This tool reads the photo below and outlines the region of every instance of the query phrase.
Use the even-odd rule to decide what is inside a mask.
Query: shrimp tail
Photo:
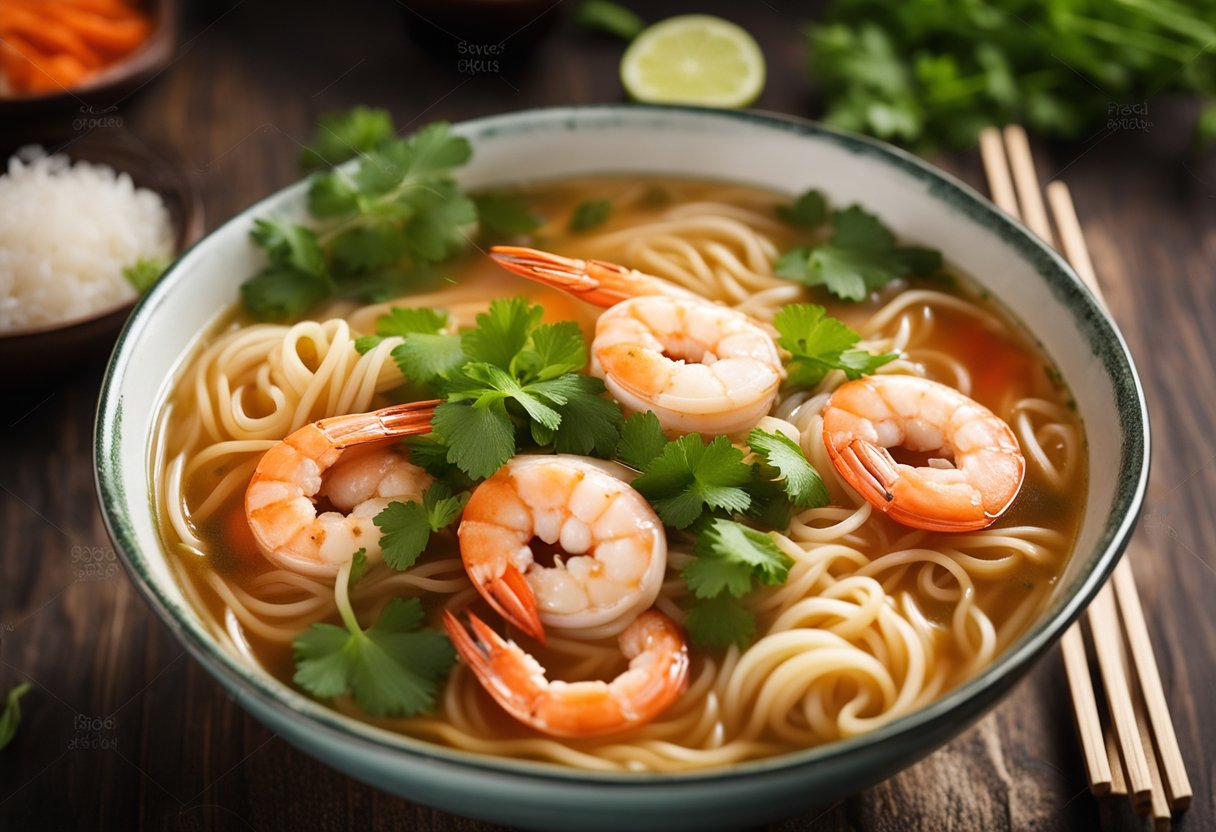
[[[522,658],[526,656],[517,646],[502,637],[472,612],[468,612],[469,628],[465,627],[450,610],[444,609],[444,627],[455,649],[481,682],[500,703],[512,710],[521,706],[521,700],[529,699],[538,693],[532,670]]]
[[[543,644],[545,643],[545,633],[540,618],[534,591],[520,570],[513,564],[508,564],[500,577],[488,581],[484,588],[483,596],[498,613],[511,624]]]
[[[862,440],[855,440],[842,452],[846,463],[860,478],[863,485],[874,494],[889,503],[895,498],[890,489],[898,477],[897,466],[889,451]]]
[[[629,298],[647,295],[688,296],[687,292],[665,281],[608,261],[575,259],[531,248],[516,246],[493,246],[489,254],[498,264],[524,278],[544,284],[594,305],[607,308]]]
[[[350,416],[339,416],[321,420],[316,423],[321,432],[331,441],[334,448],[339,450],[374,441],[396,439],[430,432],[434,410],[441,400],[429,400],[390,406],[374,412],[359,415],[357,419]]]

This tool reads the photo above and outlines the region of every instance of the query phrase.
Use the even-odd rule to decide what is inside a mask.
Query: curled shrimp
[[[475,489],[465,508],[458,531],[462,560],[473,584],[492,607],[510,623],[542,642],[546,625],[585,638],[617,634],[654,603],[660,591],[666,567],[666,538],[663,525],[646,500],[619,476],[626,470],[620,466],[570,455],[518,455]],[[543,565],[537,557],[552,554],[552,566]]]
[[[336,416],[305,425],[270,448],[259,461],[245,495],[246,520],[260,549],[269,560],[288,570],[318,577],[332,577],[361,548],[372,562],[380,556],[380,532],[372,520],[392,500],[420,500],[432,478],[388,445],[406,436],[430,431],[430,420],[437,401],[391,406],[374,412]],[[327,500],[336,510],[317,513],[317,499]]]
[[[783,365],[773,337],[743,313],[705,299],[648,274],[603,261],[572,259],[528,248],[495,245],[490,254],[500,265],[526,278],[544,283],[609,310],[599,316],[591,349],[591,373],[603,379],[610,393],[627,412],[654,411],[667,434],[698,432],[709,435],[744,433],[772,409],[783,374]]]
[[[629,668],[611,681],[549,681],[538,661],[513,642],[502,638],[475,615],[469,614],[470,633],[450,611],[445,611],[445,628],[456,649],[490,695],[514,718],[541,732],[562,737],[589,737],[619,732],[644,725],[658,716],[686,689],[689,669],[688,647],[682,631],[671,619],[656,610],[645,611],[618,635],[622,652],[629,661]]]
[[[872,505],[904,525],[934,531],[958,532],[982,529],[994,522],[1012,503],[1022,484],[1026,463],[1011,428],[991,411],[951,387],[919,377],[900,375],[873,375],[846,383],[833,393],[823,409],[823,438],[836,471]],[[888,447],[940,455],[921,468],[895,461]]]

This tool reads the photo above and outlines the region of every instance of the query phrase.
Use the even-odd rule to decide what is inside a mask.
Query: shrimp
[[[1023,482],[1025,461],[1011,428],[991,411],[951,387],[919,377],[898,375],[873,375],[843,384],[832,394],[823,411],[823,439],[835,468],[868,502],[901,524],[932,531],[960,532],[986,528],[1011,505]],[[923,468],[896,462],[887,449],[899,445],[913,452],[942,454]]]
[[[538,661],[512,641],[505,640],[475,615],[469,614],[471,634],[450,611],[445,611],[445,628],[457,650],[490,695],[515,719],[543,733],[565,737],[593,737],[635,728],[654,720],[687,688],[689,668],[688,645],[678,625],[657,610],[647,610],[618,635],[622,652],[629,661],[629,668],[611,681],[549,681]]]
[[[245,495],[246,518],[259,548],[268,559],[287,570],[318,577],[333,577],[361,548],[372,562],[381,556],[380,532],[372,520],[391,500],[420,500],[432,478],[388,445],[406,436],[429,432],[435,401],[392,406],[373,412],[336,416],[305,425],[270,448],[259,461]],[[338,511],[317,512],[317,498],[325,499]]]
[[[775,342],[763,328],[741,312],[707,300],[653,276],[604,261],[572,259],[528,248],[495,246],[490,255],[504,267],[527,278],[544,283],[609,310],[599,316],[591,349],[591,373],[603,379],[610,393],[627,412],[653,411],[669,436],[697,431],[707,435],[741,435],[772,409],[785,370]]]
[[[471,581],[488,603],[510,623],[542,642],[546,625],[587,639],[619,633],[656,600],[665,574],[667,545],[663,524],[645,499],[621,478],[624,467],[570,455],[516,456],[475,489],[464,510],[458,532],[462,559]],[[543,565],[539,558],[552,552],[552,566]]]

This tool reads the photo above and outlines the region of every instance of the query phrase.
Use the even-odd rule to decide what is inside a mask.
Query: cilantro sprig
[[[494,299],[487,311],[477,316],[476,326],[455,336],[433,332],[404,331],[403,342],[392,353],[405,376],[428,383],[445,401],[437,407],[432,421],[434,437],[414,443],[429,472],[442,477],[452,465],[473,481],[493,475],[521,446],[552,447],[556,452],[610,457],[617,445],[622,419],[619,409],[605,397],[603,381],[581,373],[588,360],[582,331],[574,322],[542,323],[543,309],[524,298]],[[430,318],[429,328],[446,327],[446,318]],[[382,319],[377,332],[389,333],[391,323]],[[411,328],[402,323],[394,332]]]
[[[453,135],[447,122],[432,123],[407,138],[398,138],[388,112],[359,107],[351,111],[322,117],[313,144],[305,151],[300,163],[307,169],[322,168],[357,158],[357,166],[326,169],[314,174],[308,192],[309,224],[297,224],[274,218],[256,220],[251,239],[266,252],[268,265],[241,286],[241,297],[247,311],[257,318],[275,320],[296,319],[330,296],[339,295],[367,301],[383,300],[421,287],[436,277],[437,266],[465,248],[475,227],[491,238],[517,235],[534,229],[539,222],[522,198],[487,194],[472,198],[460,191],[453,174],[470,159],[472,151],[467,139]]]
[[[861,340],[860,335],[841,321],[828,315],[824,307],[813,304],[791,304],[783,307],[774,317],[773,324],[779,333],[778,344],[792,355],[787,364],[787,384],[792,387],[814,387],[832,369],[842,370],[850,380],[872,373],[883,365],[899,357],[897,353],[874,354],[853,346]]]
[[[392,501],[372,519],[381,532],[380,543],[385,563],[395,570],[402,571],[411,568],[428,545],[431,535],[445,529],[458,519],[470,496],[470,492],[453,493],[453,489],[444,482],[435,482],[426,490],[422,501]]]
[[[826,505],[829,497],[821,478],[797,444],[781,434],[756,428],[746,442],[753,459],[723,436],[707,441],[695,432],[668,442],[654,412],[631,415],[622,426],[616,458],[641,472],[631,485],[648,500],[666,525],[694,533],[696,559],[684,568],[684,578],[697,599],[684,623],[694,643],[718,649],[732,643],[746,644],[753,637],[756,624],[752,614],[740,600],[759,584],[776,585],[785,582],[792,560],[780,550],[770,533],[755,527],[784,528],[792,507],[805,508]]]
[[[29,682],[24,682],[17,685],[9,691],[4,701],[4,707],[0,714],[0,750],[9,744],[15,735],[21,719],[20,699],[30,690],[31,686]]]
[[[780,276],[811,286],[823,286],[830,294],[845,300],[860,301],[895,279],[912,276],[931,276],[941,268],[942,258],[936,250],[920,247],[896,246],[893,233],[874,216],[856,205],[833,213],[834,235],[821,245],[795,247],[779,257],[774,271]],[[796,225],[819,225],[826,207],[821,195],[813,199],[811,191],[783,213],[782,217]]]

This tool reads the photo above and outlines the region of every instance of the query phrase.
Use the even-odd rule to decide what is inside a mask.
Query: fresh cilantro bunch
[[[832,368],[842,370],[850,380],[872,373],[883,365],[899,357],[898,353],[874,354],[853,346],[860,341],[860,335],[841,321],[828,315],[824,307],[813,304],[788,304],[774,316],[773,324],[778,332],[778,344],[792,356],[786,364],[788,385],[792,387],[815,387]]]
[[[684,571],[685,580],[699,601],[690,611],[685,625],[693,641],[712,649],[732,643],[746,644],[754,636],[755,618],[739,601],[757,582],[771,586],[785,582],[792,561],[781,551],[771,536],[747,523],[782,529],[787,524],[792,507],[805,508],[826,505],[830,497],[819,475],[796,443],[779,433],[754,428],[747,439],[748,453],[719,436],[707,442],[695,433],[668,442],[654,413],[632,415],[623,425],[616,458],[641,472],[631,485],[649,501],[666,525],[696,534],[695,559]]]
[[[300,163],[306,168],[319,168],[358,157],[358,166],[327,169],[314,175],[308,191],[308,210],[314,221],[306,226],[272,218],[257,219],[251,237],[267,252],[268,266],[241,285],[241,296],[246,310],[259,319],[283,320],[299,317],[324,299],[337,294],[368,301],[381,300],[418,288],[435,277],[436,267],[464,248],[473,229],[479,225],[483,234],[505,236],[527,233],[539,224],[522,198],[491,194],[473,198],[461,192],[452,174],[469,160],[472,150],[466,139],[452,135],[448,123],[434,122],[407,138],[397,138],[388,112],[359,107],[347,113],[330,114],[321,119],[313,146],[305,150]]]
[[[833,0],[809,31],[812,73],[825,100],[825,122],[926,149],[972,147],[982,127],[1018,122],[1048,136],[1077,139],[1104,129],[1112,106],[1136,104],[1166,93],[1182,91],[1196,93],[1205,103],[1197,125],[1200,139],[1216,138],[1216,56],[1210,47],[1216,36],[1216,1],[1199,0],[1186,4],[1136,0],[1102,3],[1086,0],[908,0],[896,4],[873,0]]]
[[[856,205],[832,213],[833,236],[819,245],[797,247],[783,254],[774,266],[776,274],[811,286],[823,286],[830,294],[845,300],[860,301],[895,279],[911,276],[930,276],[941,270],[942,260],[940,253],[932,249],[895,245],[894,235],[873,215]],[[778,206],[778,215],[796,227],[815,228],[828,219],[827,203],[822,194],[812,190],[801,196],[792,206]]]

